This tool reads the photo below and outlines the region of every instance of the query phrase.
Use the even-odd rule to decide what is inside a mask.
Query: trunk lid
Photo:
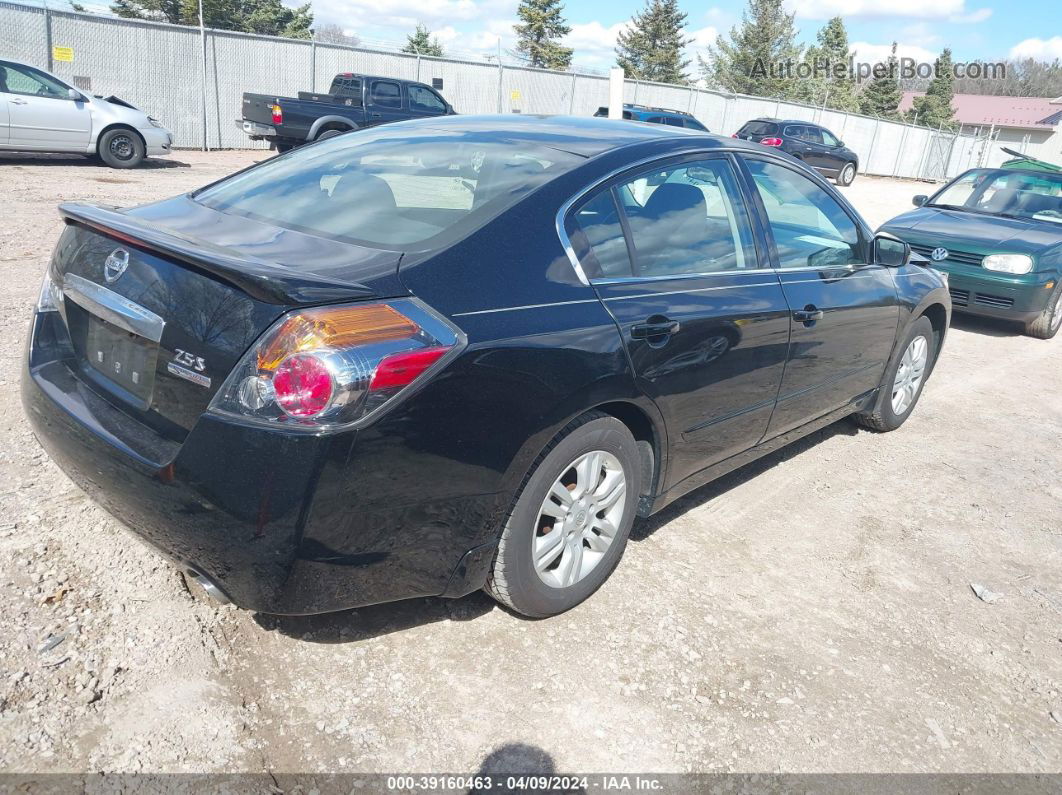
[[[407,295],[396,276],[400,252],[374,250],[288,230],[212,210],[184,197],[128,211],[68,203],[59,209],[67,224],[56,251],[51,273],[64,292],[61,308],[75,354],[73,367],[83,381],[114,404],[172,440],[182,441],[247,348],[281,315],[295,307]]]

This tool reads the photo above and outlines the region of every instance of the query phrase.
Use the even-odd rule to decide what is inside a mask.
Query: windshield
[[[501,140],[496,133],[392,126],[338,136],[271,160],[197,193],[193,198],[214,210],[242,215],[282,227],[377,248],[433,248],[468,234],[544,183],[583,160],[579,156],[523,141]]]
[[[932,199],[929,206],[951,207],[970,211],[1032,220],[1062,223],[1062,174],[1042,173],[1033,174],[1014,171],[987,170],[982,169],[969,172],[947,186]]]

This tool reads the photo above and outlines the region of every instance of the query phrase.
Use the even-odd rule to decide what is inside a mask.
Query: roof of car
[[[442,129],[494,134],[501,140],[534,143],[573,153],[588,158],[622,146],[663,139],[686,141],[692,136],[713,139],[717,144],[735,148],[744,148],[745,142],[688,129],[656,124],[641,124],[621,123],[602,117],[583,117],[511,114],[507,115],[468,115],[440,116],[407,122],[398,122],[395,126],[415,125],[427,129]]]

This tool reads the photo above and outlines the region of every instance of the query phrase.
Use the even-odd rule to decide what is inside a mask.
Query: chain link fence
[[[431,82],[433,78],[443,79],[443,93],[459,113],[502,113],[590,115],[608,103],[608,78],[602,75],[541,70],[494,61],[421,56],[372,49],[206,29],[202,36],[198,28],[54,10],[0,1],[0,56],[44,68],[91,93],[118,96],[156,117],[172,130],[178,148],[261,148],[266,144],[250,141],[237,125],[244,91],[294,97],[298,91],[323,91],[338,72],[364,73]],[[627,80],[624,101],[689,112],[715,133],[731,135],[750,119],[764,116],[814,122],[828,128],[859,156],[862,173],[944,181],[976,165],[997,165],[1003,157],[986,139],[772,99],[728,94],[696,88]],[[73,60],[55,60],[52,48],[70,48]]]

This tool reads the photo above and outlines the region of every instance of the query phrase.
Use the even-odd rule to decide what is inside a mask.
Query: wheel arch
[[[315,121],[311,127],[306,140],[313,141],[323,132],[333,129],[347,131],[358,129],[357,124],[349,119],[339,116],[330,115],[321,117]]]
[[[639,493],[639,515],[648,515],[654,498],[658,491],[665,459],[664,443],[666,438],[661,425],[660,428],[643,408],[634,403],[626,401],[614,401],[595,406],[589,411],[599,411],[614,417],[625,425],[638,443],[640,458],[645,474]]]
[[[146,154],[147,145],[142,133],[130,124],[118,121],[120,122],[113,122],[108,124],[100,130],[95,139],[94,151],[99,152],[100,144],[105,134],[113,130],[120,129],[126,130],[135,134],[145,149]]]
[[[916,321],[919,317],[927,317],[930,321],[933,327],[936,337],[936,347],[934,351],[934,364],[942,348],[949,324],[949,319],[947,309],[942,303],[936,302],[932,302],[923,307],[920,313],[912,317],[912,322]]]

